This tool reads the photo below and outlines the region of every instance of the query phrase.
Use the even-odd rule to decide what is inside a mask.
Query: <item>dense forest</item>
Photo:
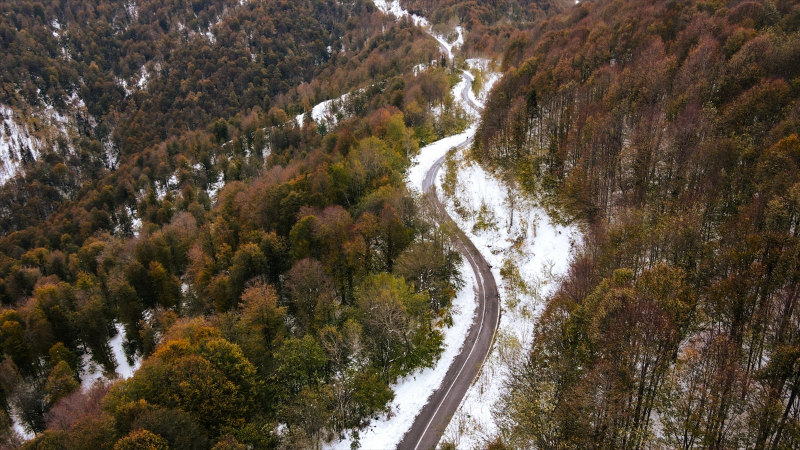
[[[791,1],[597,1],[578,4],[565,14],[520,34],[506,46],[503,67],[509,68],[491,94],[472,153],[481,162],[513,175],[528,194],[538,196],[557,216],[585,224],[586,242],[537,323],[533,348],[506,383],[506,396],[495,410],[500,428],[499,444],[511,448],[619,448],[794,449],[800,447],[800,237],[798,229],[800,205],[800,5]]]
[[[0,187],[0,416],[1,448],[50,449],[182,448],[186,449],[311,448],[363,426],[386,409],[393,395],[389,384],[417,368],[430,366],[442,351],[440,330],[450,322],[448,306],[461,284],[460,261],[446,230],[435,225],[434,215],[405,185],[405,171],[422,144],[465,129],[468,119],[449,94],[458,77],[433,40],[407,20],[388,19],[369,2],[285,1],[46,1],[0,1],[1,101],[35,131],[42,111],[58,111],[74,124],[37,158],[24,160],[18,175]],[[143,361],[133,378],[86,387],[86,365],[98,364],[111,379],[117,363],[108,341],[121,333],[127,359]],[[342,96],[333,123],[293,120],[317,102]],[[13,419],[36,438],[23,443],[11,425]],[[412,67],[437,61],[430,69],[416,74]]]
[[[18,171],[0,190],[0,447],[32,449],[167,449],[314,448],[360,429],[388,408],[395,380],[438,359],[451,301],[462,284],[459,255],[446,228],[436,226],[435,215],[405,184],[405,172],[422,145],[463,130],[469,120],[451,96],[459,64],[443,57],[436,42],[411,22],[385,17],[371,1],[0,0],[0,92],[2,140],[15,133],[10,120],[45,144],[36,149],[17,148]],[[522,194],[538,199],[557,220],[581,224],[585,240],[537,322],[531,351],[504,381],[504,396],[494,409],[499,432],[493,448],[615,448],[795,449],[800,447],[800,35],[800,5],[790,0],[598,0],[569,5],[557,1],[403,0],[404,7],[429,19],[435,32],[452,41],[463,32],[461,57],[498,58],[504,74],[489,96],[470,154],[483,165],[515,181]],[[112,379],[117,362],[108,342],[124,335],[125,358],[142,362],[133,377],[111,383],[87,383],[87,365],[98,365]],[[313,121],[310,108],[334,98],[330,121]],[[11,421],[36,436],[24,443]]]
[[[560,0],[504,0],[500,1],[470,0],[402,0],[401,3],[412,12],[429,19],[434,24],[434,30],[450,38],[455,38],[456,26],[463,27],[464,43],[461,47],[461,55],[468,57],[481,57],[493,59],[501,53],[510,40],[515,40],[520,30],[538,24],[543,20],[564,10],[567,2]]]

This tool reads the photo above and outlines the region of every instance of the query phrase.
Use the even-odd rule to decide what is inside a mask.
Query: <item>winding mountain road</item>
[[[500,311],[498,291],[490,266],[463,231],[454,225],[456,247],[470,265],[475,275],[478,291],[477,313],[460,352],[455,358],[447,372],[441,386],[433,393],[398,446],[397,449],[422,450],[435,449],[452,417],[488,355],[491,349],[495,333],[499,325]],[[455,224],[436,193],[435,179],[446,157],[442,155],[431,167],[426,174],[422,186],[426,198],[439,214],[440,220]],[[468,95],[471,83],[467,83],[461,95],[464,101],[469,103],[477,112],[481,109]],[[470,138],[459,146],[463,148],[471,143]],[[472,77],[468,72],[463,72],[471,81]]]

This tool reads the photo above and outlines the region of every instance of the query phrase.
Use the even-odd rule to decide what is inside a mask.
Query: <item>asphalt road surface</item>
[[[435,449],[452,417],[488,355],[491,349],[495,332],[499,324],[500,311],[498,292],[490,266],[464,232],[455,227],[456,231],[456,247],[470,265],[475,275],[478,287],[478,313],[467,335],[465,343],[449,369],[442,384],[431,396],[428,402],[416,418],[411,428],[398,445],[397,449],[422,450]],[[439,213],[441,220],[452,222],[436,193],[434,180],[445,158],[444,156],[434,163],[427,173],[423,182],[423,190],[427,193],[426,198]],[[467,94],[468,86],[462,94],[465,99],[477,107],[469,98]],[[472,142],[468,141],[461,145],[468,145]]]

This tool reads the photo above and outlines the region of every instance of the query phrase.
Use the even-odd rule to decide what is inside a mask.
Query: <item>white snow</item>
[[[26,123],[20,123],[21,121],[10,107],[0,104],[0,114],[2,122],[0,129],[0,184],[3,184],[18,174],[24,158],[30,157],[34,160],[39,158],[39,150],[44,144],[41,140],[33,136]]]
[[[125,338],[125,330],[121,324],[114,324],[117,331],[117,335],[109,341],[109,346],[117,364],[116,371],[112,374],[103,374],[103,367],[91,360],[91,351],[87,351],[82,357],[83,365],[83,372],[81,375],[81,388],[84,390],[91,388],[94,383],[103,378],[111,380],[121,377],[125,379],[130,378],[139,367],[141,363],[141,358],[136,358],[133,365],[129,364],[122,347],[122,343]]]
[[[422,148],[419,153],[408,172],[408,182],[419,191],[422,191],[422,185],[425,175],[434,162],[446,154],[451,149],[465,143],[473,137],[476,131],[476,127],[472,126],[462,133],[442,139]]]
[[[483,106],[487,96],[496,82],[500,80],[501,74],[497,73],[490,73],[484,81],[478,96],[475,95],[474,91],[470,89],[469,94],[470,99],[482,106]]]
[[[432,392],[441,385],[445,374],[462,345],[474,317],[476,303],[474,293],[475,279],[470,267],[464,264],[462,271],[468,286],[459,293],[453,311],[454,327],[445,333],[446,350],[434,369],[428,369],[399,381],[393,388],[396,396],[391,405],[394,416],[390,419],[382,418],[361,433],[359,445],[363,448],[391,448],[396,446],[411,426]],[[462,133],[442,139],[422,148],[408,172],[407,184],[418,190],[422,190],[422,183],[430,167],[450,150],[469,143],[475,134],[477,126],[473,125]],[[488,60],[481,60],[485,65],[482,70],[489,75],[477,97],[472,93],[471,84],[475,79],[469,72],[462,72],[462,79],[453,89],[454,98],[474,117],[480,114],[462,94],[468,90],[468,98],[482,108],[488,91],[500,75],[490,72]],[[432,33],[429,23],[423,18],[409,13],[401,8],[397,1],[374,0],[375,5],[385,13],[400,17],[407,17],[434,37],[447,52],[448,58],[453,59],[453,48],[463,44],[463,30],[457,26],[458,37],[453,44]],[[547,239],[542,239],[528,245],[540,255],[540,260],[528,261],[526,272],[537,267],[551,254],[547,251],[563,251],[563,246],[547,247]],[[498,192],[505,192],[490,183],[495,179],[484,177],[481,184],[470,183],[470,195],[488,194],[491,200],[503,200],[503,195],[492,195]],[[484,238],[475,243],[481,252],[494,258],[486,258],[492,265],[495,278],[500,281],[499,270],[503,261],[497,261],[497,257],[486,250],[493,245]],[[479,398],[474,384],[460,407],[458,414],[464,414],[464,410],[477,410],[476,402],[486,398]],[[526,336],[531,334],[529,330],[525,330],[514,321],[508,318],[501,321],[501,332],[510,327]],[[349,449],[351,440],[347,437],[330,445],[330,449]],[[465,320],[463,304],[469,297],[470,320]],[[460,221],[459,226],[468,231],[472,229],[472,224]],[[491,416],[481,417],[482,422],[491,420]],[[413,72],[423,69],[424,65],[418,65]],[[441,185],[442,171],[436,184]],[[563,244],[563,239],[555,239],[558,244]],[[494,388],[500,389],[495,379]],[[298,123],[302,122],[302,116],[298,116]],[[458,217],[451,211],[453,218]],[[484,369],[481,376],[488,372]]]
[[[385,14],[390,15],[394,15],[397,19],[407,17],[413,23],[423,29],[436,40],[447,54],[449,60],[453,60],[453,50],[463,43],[462,27],[455,27],[458,33],[458,37],[454,43],[450,43],[442,37],[432,32],[430,24],[426,18],[413,14],[402,8],[398,0],[373,0],[374,5]]]
[[[130,18],[135,19],[138,17],[138,10],[137,6],[135,2],[131,1],[132,2],[126,2],[124,6]]]
[[[502,74],[493,70],[492,61],[481,58],[471,58],[466,60],[467,65],[472,69],[481,72],[484,79],[477,96],[471,88],[468,94],[470,99],[482,108],[483,108],[489,93],[496,82],[501,78]],[[473,82],[475,80],[470,73],[470,78]]]
[[[177,189],[179,181],[177,176],[177,172],[173,172],[171,176],[168,179],[166,184],[168,188],[173,190]]]
[[[156,196],[159,201],[162,201],[166,195],[167,191],[167,188],[166,183],[163,184],[157,181],[156,180],[155,185]]]
[[[219,193],[225,185],[224,175],[221,172],[218,176],[218,180],[213,183],[210,183],[207,192],[208,196],[214,201]]]
[[[117,164],[119,160],[120,153],[119,151],[110,140],[104,140],[103,144],[104,150],[106,157],[106,164],[107,168],[113,170],[117,168]]]
[[[386,449],[396,447],[411,426],[414,420],[427,402],[429,397],[441,384],[450,366],[464,344],[469,328],[472,324],[477,313],[476,289],[477,289],[475,277],[468,263],[464,261],[460,269],[466,286],[459,291],[451,307],[453,326],[442,330],[444,335],[444,351],[434,367],[415,372],[405,377],[392,386],[396,398],[389,404],[393,416],[389,419],[383,417],[372,423],[367,429],[360,432],[360,446],[365,449]],[[326,448],[332,450],[343,450],[350,449],[351,440],[349,436],[343,440],[334,442]]]
[[[427,402],[431,393],[442,384],[444,377],[454,358],[463,346],[467,331],[473,322],[477,303],[475,299],[475,275],[466,263],[461,268],[466,284],[465,288],[460,291],[453,305],[453,327],[445,330],[445,351],[433,369],[427,369],[404,378],[394,385],[395,399],[390,405],[393,415],[389,420],[383,417],[361,433],[359,445],[363,448],[394,448],[410,428],[415,418]],[[469,142],[476,132],[476,126],[472,126],[462,133],[442,139],[422,148],[408,173],[408,185],[420,191],[425,175],[431,166],[451,149]],[[468,72],[463,72],[461,82],[453,88],[454,97],[469,111],[477,113],[463,98],[461,94],[472,78]],[[351,439],[347,438],[335,442],[328,448],[337,450],[350,448]]]
[[[34,438],[35,434],[27,431],[21,424],[21,420],[18,415],[13,406],[10,411],[13,427],[14,431],[20,435],[24,440],[29,440]]]
[[[118,79],[119,83],[125,91],[128,96],[132,95],[134,92],[134,85],[140,91],[146,89],[151,77],[152,72],[158,72],[161,67],[161,63],[158,63],[151,65],[151,71],[144,65],[141,66],[138,72],[138,78],[136,74],[131,76],[132,80],[132,84],[129,84],[127,80],[123,79]],[[179,23],[179,29],[182,29],[182,24]]]
[[[118,375],[124,379],[130,378],[139,367],[141,363],[141,358],[136,358],[132,366],[128,361],[122,346],[125,336],[125,332],[124,327],[120,324],[115,324],[117,334],[109,343],[117,363],[117,367],[116,371]]]
[[[490,410],[500,396],[503,376],[507,376],[509,364],[521,357],[530,348],[535,322],[543,306],[543,300],[553,293],[558,277],[566,273],[575,248],[582,238],[577,226],[564,226],[551,223],[545,211],[533,203],[519,197],[514,189],[475,163],[463,159],[461,154],[455,195],[462,208],[467,211],[466,217],[460,217],[451,198],[446,205],[451,216],[474,243],[486,260],[490,263],[500,291],[502,311],[496,342],[476,381],[470,388],[445,432],[443,439],[453,442],[460,449],[484,448],[487,440],[497,432]],[[525,293],[500,275],[500,270],[507,261],[517,267],[528,289]],[[484,231],[473,229],[482,206],[488,212],[489,222],[493,222],[497,228]],[[444,175],[441,171],[437,183],[440,193]]]
[[[155,181],[155,186],[156,196],[160,202],[165,198],[167,193],[175,191],[178,187],[179,181],[177,177],[177,172],[173,172],[167,180],[163,182]]]
[[[4,183],[18,174],[23,164],[24,159],[37,160],[43,151],[50,149],[54,151],[59,151],[55,137],[62,136],[67,138],[67,142],[72,142],[69,138],[69,130],[74,128],[74,124],[70,117],[63,115],[51,105],[47,105],[43,108],[33,111],[26,117],[21,112],[13,110],[7,105],[0,104],[0,185]],[[85,104],[74,94],[66,101],[75,110],[85,109]],[[68,152],[72,150],[68,143]]]
[[[81,374],[81,387],[84,391],[90,389],[95,382],[103,377],[102,367],[96,363],[91,359],[91,352],[87,349],[86,353],[81,358],[83,365],[83,370]]]
[[[140,90],[144,90],[146,88],[148,81],[148,74],[144,65],[141,68],[139,80],[137,81],[137,85]]]
[[[133,211],[129,206],[126,206],[127,212],[131,220],[131,224],[132,231],[134,236],[138,236],[140,234],[142,227],[142,219],[136,214]]]
[[[63,153],[59,148],[57,141],[59,137],[64,137],[67,143],[66,153],[73,153],[71,134],[76,134],[76,121],[73,116],[67,116],[56,110],[54,106],[45,102],[45,106],[28,110],[15,110],[6,105],[0,104],[0,186],[17,175],[23,165],[23,159],[37,160],[43,152],[52,151]],[[77,113],[86,111],[85,103],[74,92],[66,102],[70,111]],[[90,119],[90,126],[94,124]]]
[[[415,76],[427,70],[431,67],[433,67],[437,65],[437,60],[433,60],[428,63],[422,63],[418,64],[412,68],[412,71]]]
[[[475,108],[475,106],[482,109],[484,104],[473,96],[471,87],[474,80],[473,75],[467,71],[462,71],[462,77],[458,84],[453,88],[452,92],[453,96],[457,99],[472,118],[476,121],[480,118],[481,111]],[[464,99],[464,92],[467,92],[468,99]]]
[[[430,25],[426,18],[408,12],[407,10],[403,9],[398,0],[373,0],[373,2],[377,8],[381,10],[384,14],[393,15],[397,18],[407,17],[416,25],[422,27],[429,27]]]
[[[320,123],[325,122],[331,125],[336,125],[340,116],[344,113],[344,105],[350,93],[346,93],[337,98],[324,101],[312,107],[311,116],[315,122]],[[295,119],[299,127],[303,125],[305,113],[296,116]]]
[[[458,35],[457,40],[453,43],[453,47],[460,47],[464,42],[463,32],[463,28],[460,26],[456,26],[455,29]]]
[[[451,328],[442,330],[444,334],[444,351],[434,368],[419,371],[400,380],[392,387],[395,393],[395,399],[390,405],[392,418],[382,417],[360,433],[359,442],[361,448],[391,448],[396,447],[428,400],[429,396],[442,384],[447,371],[463,345],[468,331],[474,320],[477,304],[475,296],[476,281],[470,266],[466,262],[460,267],[465,281],[465,286],[457,295],[452,307],[453,324]],[[423,148],[409,171],[407,183],[414,188],[421,190],[424,176],[433,163],[454,147],[468,142],[477,130],[474,126],[460,134],[442,139]],[[399,4],[378,0],[376,4],[381,10],[399,17],[410,14],[400,8]],[[333,450],[350,449],[351,439],[348,435],[345,439],[330,444],[327,448]],[[453,90],[456,100],[464,103],[461,94],[467,80],[466,75]],[[411,15],[411,19],[419,25],[423,24],[427,26],[425,19]],[[298,122],[302,121],[302,116],[298,116]],[[448,56],[452,58],[451,51]]]

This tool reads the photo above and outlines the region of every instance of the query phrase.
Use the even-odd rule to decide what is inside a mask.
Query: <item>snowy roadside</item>
[[[501,299],[501,319],[494,346],[477,379],[470,388],[446,430],[442,441],[453,443],[460,449],[485,448],[487,441],[497,432],[491,410],[501,393],[502,381],[511,363],[519,360],[530,348],[535,322],[544,305],[543,301],[557,287],[557,279],[567,271],[574,249],[582,239],[578,227],[553,224],[543,209],[518,197],[514,189],[475,163],[465,160],[462,149],[456,153],[457,177],[453,197],[445,199],[448,212],[458,225],[465,232],[492,267],[492,272],[499,283]],[[436,181],[439,192],[444,192],[442,184],[445,177],[444,166]],[[519,275],[501,276],[501,267],[507,274],[515,272]]]
[[[447,371],[463,345],[467,334],[477,312],[476,290],[477,288],[475,276],[466,260],[460,269],[466,286],[458,292],[451,308],[453,326],[443,329],[444,339],[444,351],[434,367],[417,371],[399,380],[392,387],[396,398],[388,405],[392,414],[375,419],[367,429],[360,431],[359,442],[362,449],[382,449],[395,448],[412,425],[415,419],[427,402],[429,397],[441,384]],[[324,447],[331,450],[349,450],[352,441],[349,436]]]

